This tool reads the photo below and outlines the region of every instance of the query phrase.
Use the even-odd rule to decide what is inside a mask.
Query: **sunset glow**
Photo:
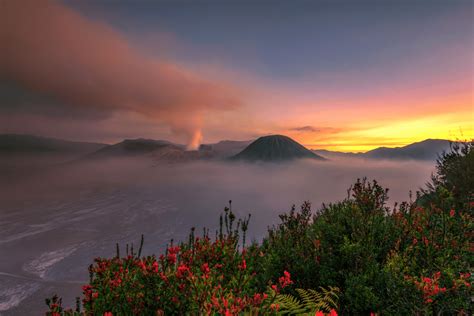
[[[310,148],[343,151],[366,151],[380,146],[395,147],[430,138],[464,140],[473,138],[473,77],[471,12],[460,3],[449,5],[441,3],[412,5],[410,11],[401,6],[337,6],[311,5],[288,8],[288,19],[277,22],[258,20],[259,14],[269,9],[266,5],[212,6],[212,16],[205,21],[200,18],[206,14],[203,8],[183,8],[168,2],[133,7],[123,3],[114,7],[93,1],[46,2],[40,6],[36,0],[4,3],[4,19],[10,34],[1,31],[7,48],[0,62],[5,75],[0,88],[5,97],[1,106],[0,124],[2,133],[24,133],[86,141],[117,142],[124,138],[159,138],[182,143],[195,150],[201,142],[210,143],[225,139],[247,140],[274,133],[289,135]],[[254,31],[244,36],[239,28],[244,17]],[[273,8],[267,14],[279,16],[280,10]],[[280,38],[271,32],[274,27],[282,32]],[[199,24],[202,30],[198,35],[194,26]],[[375,29],[368,21],[378,24]]]
[[[0,0],[0,315],[105,316],[152,315],[472,315],[472,239],[474,190],[474,0]]]

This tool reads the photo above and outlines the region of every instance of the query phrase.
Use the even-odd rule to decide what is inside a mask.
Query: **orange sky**
[[[440,104],[425,104],[413,102],[404,105],[404,108],[397,113],[392,109],[379,113],[368,108],[344,111],[344,117],[338,122],[332,121],[333,128],[326,129],[322,128],[314,131],[291,131],[287,133],[308,147],[314,149],[326,149],[340,151],[350,151],[354,152],[365,151],[381,146],[390,147],[397,147],[430,138],[457,140],[467,140],[474,139],[474,115],[472,95],[468,94],[454,99],[440,100]],[[317,120],[327,115],[337,115],[336,111],[329,111],[313,119]],[[425,110],[418,113],[420,108]],[[307,121],[307,117],[300,119]]]
[[[441,3],[427,5],[411,4],[410,11],[403,5],[348,5],[351,9],[314,3],[314,7],[294,6],[269,8],[265,5],[237,5],[231,9],[217,4],[208,8],[180,6],[165,2],[149,3],[153,10],[126,2],[119,6],[111,6],[104,2],[42,2],[25,0],[20,4],[11,1],[1,13],[7,27],[0,30],[0,37],[7,45],[0,63],[5,81],[0,82],[0,91],[8,97],[0,103],[0,133],[25,133],[83,141],[118,142],[125,138],[167,139],[196,149],[200,142],[211,143],[226,139],[247,140],[270,134],[286,134],[308,147],[342,151],[365,151],[381,146],[396,147],[430,138],[465,140],[474,138],[474,96],[473,27],[472,4],[461,2],[449,6]],[[286,19],[262,19],[270,14]]]

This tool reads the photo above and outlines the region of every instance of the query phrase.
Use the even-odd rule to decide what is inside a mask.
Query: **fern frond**
[[[291,295],[287,294],[288,295],[279,294],[276,298],[274,302],[280,306],[279,313],[277,314],[282,315],[299,315],[303,313],[305,313],[306,310],[299,300],[295,297]]]
[[[278,294],[274,302],[280,305],[280,310],[279,315],[301,315],[305,314],[312,315],[317,311],[321,311],[328,312],[332,309],[337,309],[340,290],[336,287],[330,287],[326,288],[320,287],[320,291],[312,289],[295,289],[301,299],[301,301],[295,297],[288,294],[286,295]]]

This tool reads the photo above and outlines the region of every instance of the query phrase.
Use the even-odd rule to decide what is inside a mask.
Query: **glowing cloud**
[[[50,1],[10,1],[2,3],[0,39],[2,50],[0,61],[1,76],[5,80],[13,82],[32,92],[53,97],[66,109],[63,113],[73,112],[78,114],[82,111],[99,119],[109,116],[116,112],[131,113],[138,113],[169,125],[174,132],[187,137],[192,148],[198,146],[202,118],[207,112],[235,109],[240,103],[240,99],[235,90],[226,84],[209,81],[178,65],[165,60],[147,57],[131,47],[122,35],[107,25],[96,21],[89,20],[67,7]],[[35,112],[48,111],[48,109],[38,109],[39,104],[33,104]]]

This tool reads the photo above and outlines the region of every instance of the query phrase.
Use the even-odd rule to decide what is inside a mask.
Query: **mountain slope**
[[[116,144],[108,146],[98,151],[87,156],[86,158],[91,159],[116,158],[144,158],[158,162],[158,161],[171,163],[178,162],[186,162],[198,160],[210,159],[214,157],[211,152],[201,151],[189,151],[182,145],[176,144],[163,140],[139,139],[128,139]]]
[[[139,139],[127,139],[119,143],[107,146],[89,155],[88,154],[88,158],[111,158],[128,157],[145,155],[153,153],[155,151],[169,147],[178,150],[184,150],[180,146],[164,140],[157,140],[145,139],[141,138]]]
[[[240,152],[248,146],[248,145],[254,141],[239,141],[225,140],[217,143],[209,144],[202,144],[199,149],[200,152],[206,152],[214,157],[219,158],[226,158],[235,155]]]
[[[23,154],[27,155],[42,154],[87,154],[98,150],[108,145],[105,144],[97,143],[81,142],[69,141],[51,138],[22,134],[2,134],[0,137],[0,154],[5,155],[18,155]]]
[[[305,158],[314,159],[325,160],[324,158],[312,152],[297,142],[286,136],[280,135],[263,136],[259,138],[246,147],[243,151],[232,157],[233,160],[262,161],[282,161]]]
[[[366,152],[362,156],[366,158],[385,159],[402,159],[425,160],[435,160],[438,154],[440,154],[444,151],[449,150],[450,146],[450,141],[446,140],[438,139],[428,139],[423,141],[414,143],[406,146],[393,148],[382,147]]]
[[[323,149],[316,149],[311,151],[314,152],[314,153],[328,159],[341,158],[358,158],[362,157],[363,153],[343,152],[332,151]]]

